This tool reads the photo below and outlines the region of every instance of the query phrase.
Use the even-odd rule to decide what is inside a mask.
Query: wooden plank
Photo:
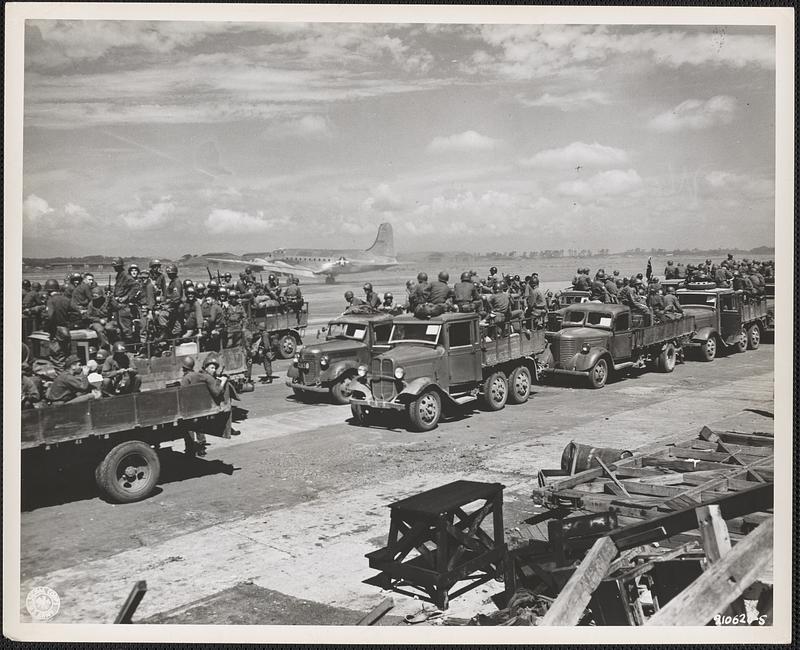
[[[737,598],[756,580],[761,572],[773,559],[774,520],[770,519],[761,524],[758,528],[744,538],[730,551],[647,621],[646,625],[670,626],[674,625],[689,626],[700,626],[705,625]]]
[[[617,478],[613,471],[604,463],[602,459],[598,456],[596,459],[598,463],[613,482],[615,486],[619,488],[622,491],[623,495],[630,498],[631,496],[627,490],[620,482]]]
[[[687,449],[679,447],[672,447],[670,453],[671,457],[686,459],[695,459],[718,462],[724,463],[730,459],[732,454],[726,451],[721,452],[709,450],[697,449]]]
[[[722,441],[752,446],[769,447],[774,447],[774,438],[765,436],[756,435],[733,432],[722,432],[718,434]]]
[[[358,626],[367,626],[372,625],[394,607],[394,603],[393,598],[389,597],[383,599],[380,603],[364,616],[355,624]]]
[[[617,555],[617,549],[610,537],[601,537],[594,544],[583,559],[539,624],[549,626],[573,626],[577,624],[590,600],[593,593],[607,573],[612,562]]]
[[[707,470],[715,470],[726,471],[731,469],[731,466],[723,463],[699,460],[693,461],[673,458],[669,459],[650,455],[643,458],[641,463],[645,466],[656,466],[681,472],[687,472]]]

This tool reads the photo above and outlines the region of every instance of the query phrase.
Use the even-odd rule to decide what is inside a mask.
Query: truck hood
[[[308,345],[304,348],[301,354],[301,358],[307,358],[319,356],[324,354],[330,357],[340,357],[351,356],[367,348],[366,344],[357,341],[349,340],[331,340],[325,342]]]
[[[423,362],[438,358],[444,355],[444,349],[440,346],[435,347],[422,345],[406,344],[398,344],[396,347],[380,355],[380,359],[390,359],[397,365],[405,365],[419,361]]]
[[[611,338],[612,334],[610,331],[597,328],[585,327],[570,327],[568,326],[555,333],[561,340],[577,340],[581,341],[590,340],[599,340],[604,341]]]

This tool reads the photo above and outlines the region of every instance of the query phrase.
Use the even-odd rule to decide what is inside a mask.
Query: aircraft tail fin
[[[372,246],[365,251],[381,256],[395,257],[392,225],[389,222],[380,224],[376,238]]]

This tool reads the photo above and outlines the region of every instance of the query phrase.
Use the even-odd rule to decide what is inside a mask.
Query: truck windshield
[[[431,344],[435,345],[438,341],[441,325],[423,322],[421,323],[412,323],[394,324],[390,338],[390,343],[399,342],[410,342]]]
[[[588,312],[587,317],[586,324],[592,327],[607,328],[611,328],[613,321],[613,317],[610,313]]]
[[[716,296],[712,294],[702,293],[678,293],[678,299],[680,304],[683,305],[708,306],[714,308],[716,307]]]
[[[366,325],[361,323],[330,323],[328,330],[327,340],[336,339],[347,339],[359,341],[363,341],[366,334]]]
[[[582,311],[577,311],[571,310],[565,313],[562,325],[563,327],[574,326],[578,326],[583,324],[586,314]]]

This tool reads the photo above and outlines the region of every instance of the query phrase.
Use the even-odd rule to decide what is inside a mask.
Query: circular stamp
[[[25,601],[26,609],[35,620],[47,620],[51,619],[58,613],[60,606],[60,599],[56,591],[48,587],[34,587],[28,594]]]

